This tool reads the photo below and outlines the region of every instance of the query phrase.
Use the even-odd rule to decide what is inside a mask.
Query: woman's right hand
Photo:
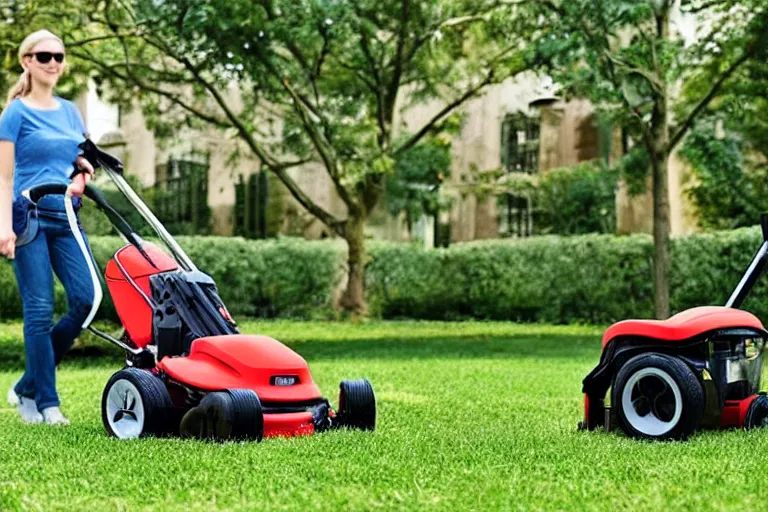
[[[69,190],[73,196],[80,196],[84,193],[85,187],[90,179],[90,175],[85,173],[80,173],[75,176],[69,186]]]
[[[4,229],[0,227],[0,255],[11,259],[15,259],[15,251],[16,235],[10,227]]]

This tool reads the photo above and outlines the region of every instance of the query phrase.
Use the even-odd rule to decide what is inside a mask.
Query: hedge
[[[370,242],[365,286],[372,315],[387,318],[456,319],[469,318],[560,323],[607,323],[629,317],[649,318],[653,316],[652,243],[650,236],[587,235],[566,237],[550,236],[519,240],[496,240],[458,244],[445,249],[426,251],[414,245]],[[332,315],[333,298],[343,285],[345,249],[340,242],[311,242],[294,239],[263,241],[213,237],[191,238],[179,237],[179,242],[202,271],[212,274],[230,311],[236,316],[313,318]],[[743,273],[761,240],[757,228],[745,228],[733,231],[699,234],[672,239],[670,289],[673,312],[699,305],[723,304]],[[10,264],[0,262],[0,319],[21,317],[19,298]],[[768,287],[761,280],[743,307],[768,319]],[[97,260],[102,266],[122,243],[115,237],[95,237],[90,241]],[[115,319],[114,308],[106,296],[99,316]],[[57,311],[65,310],[64,293],[57,284]]]
[[[331,297],[340,279],[343,247],[338,244],[288,239],[277,241],[250,241],[235,237],[178,237],[177,240],[199,269],[214,277],[222,297],[231,313],[237,316],[264,317],[310,317],[329,314],[331,308]],[[21,317],[21,304],[11,264],[0,261],[0,319]],[[89,238],[92,251],[104,275],[104,267],[111,257],[123,244],[119,237],[105,237]],[[105,293],[98,317],[116,320],[117,316],[109,294]],[[66,299],[62,286],[56,282],[56,312],[63,312],[66,308]]]

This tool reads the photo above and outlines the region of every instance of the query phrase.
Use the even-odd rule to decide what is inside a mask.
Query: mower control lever
[[[118,158],[103,151],[90,139],[87,139],[77,146],[83,151],[82,156],[88,160],[95,169],[106,166],[118,174],[122,174],[124,169],[123,164]]]

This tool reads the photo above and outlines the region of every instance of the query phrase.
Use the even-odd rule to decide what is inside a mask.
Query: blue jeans
[[[56,368],[81,331],[83,324],[90,312],[94,298],[94,285],[84,254],[65,219],[41,216],[33,221],[38,223],[37,232],[33,239],[24,245],[17,247],[14,266],[23,305],[26,371],[14,389],[21,397],[34,398],[39,410],[60,405],[55,382]],[[53,326],[54,302],[54,288],[53,271],[65,288],[69,311]]]

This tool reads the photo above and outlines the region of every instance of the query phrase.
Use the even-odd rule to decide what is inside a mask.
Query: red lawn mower
[[[762,359],[768,333],[759,319],[739,308],[765,267],[768,253],[768,215],[762,214],[761,219],[763,242],[744,275],[724,307],[709,306],[692,308],[663,321],[649,320],[629,320],[616,323],[607,329],[602,340],[603,349],[599,364],[584,378],[585,420],[578,425],[582,429],[593,430],[600,427],[610,430],[618,425],[629,437],[652,439],[684,439],[700,428],[750,428],[768,426],[768,396],[759,392],[762,369]]]
[[[168,247],[170,256],[155,245],[142,240],[95,187],[87,186],[84,195],[96,203],[127,243],[106,265],[106,282],[124,329],[122,336],[117,339],[89,325],[101,300],[101,286],[93,264],[89,260],[89,270],[97,291],[92,313],[83,327],[125,350],[127,366],[109,379],[102,396],[102,419],[108,434],[121,439],[179,434],[203,439],[260,441],[264,437],[305,435],[340,427],[374,430],[376,420],[375,392],[368,380],[341,381],[338,409],[334,410],[313,381],[306,361],[286,346],[267,336],[241,334],[219,296],[214,280],[199,270],[122,176],[122,163],[87,140],[79,146],[95,168],[102,168]],[[43,195],[68,193],[65,185],[41,185],[24,193],[35,204]],[[70,225],[84,250],[71,201],[65,201]]]

